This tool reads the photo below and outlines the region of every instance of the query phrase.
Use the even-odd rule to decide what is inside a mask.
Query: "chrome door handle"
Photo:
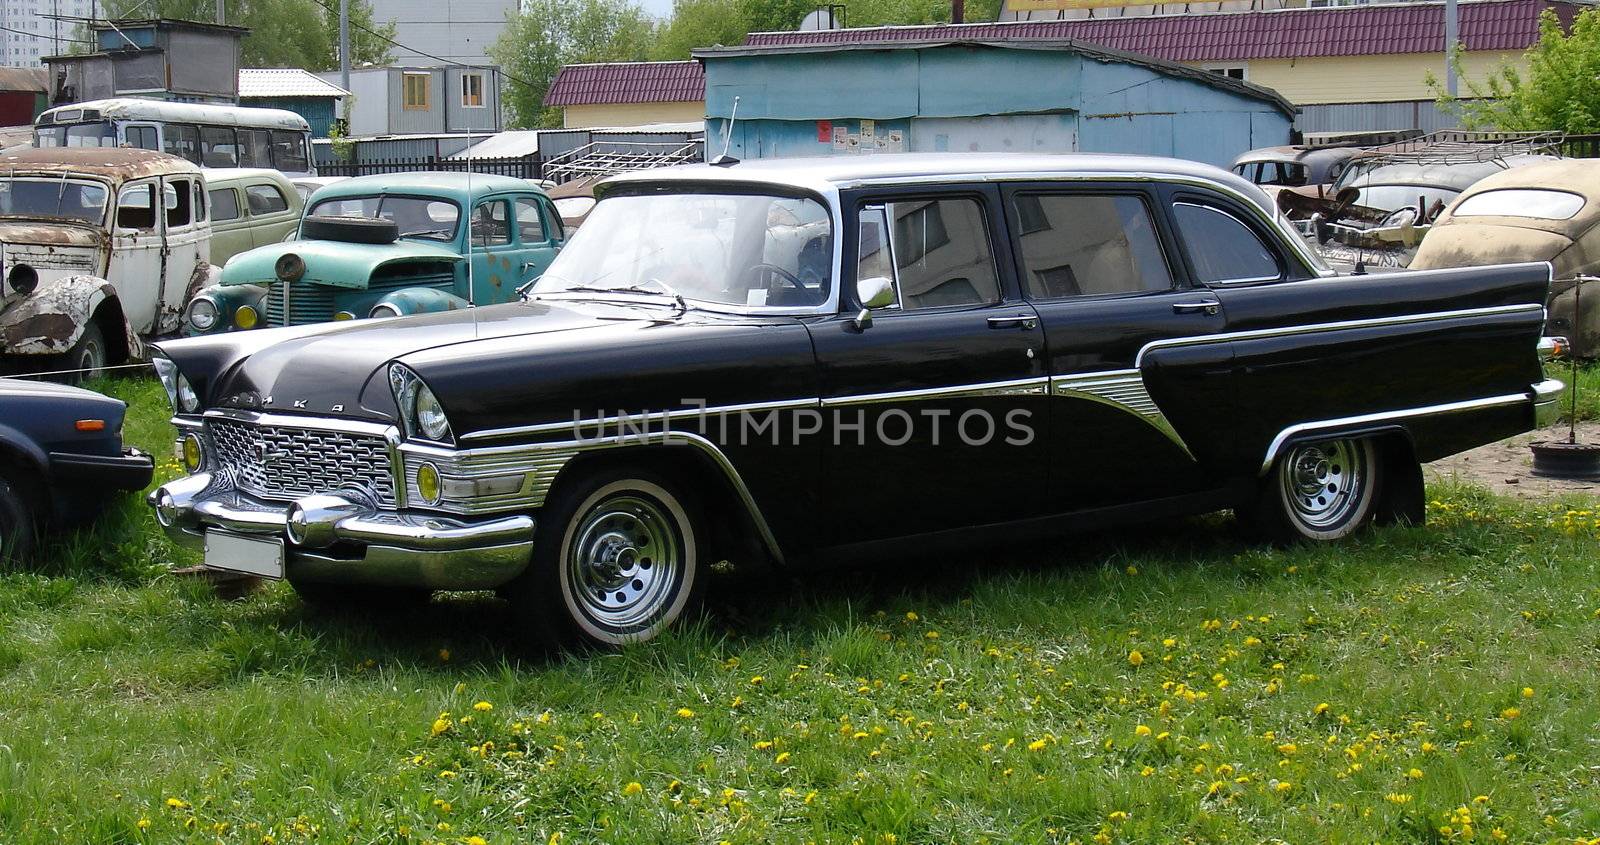
[[[1037,318],[1030,315],[1018,315],[1014,316],[996,316],[987,318],[987,324],[990,329],[1018,328],[1025,330],[1031,330],[1037,327]]]
[[[1173,312],[1179,314],[1202,313],[1209,316],[1213,316],[1219,313],[1220,303],[1216,301],[1200,301],[1196,302],[1189,302],[1173,303],[1172,308]]]

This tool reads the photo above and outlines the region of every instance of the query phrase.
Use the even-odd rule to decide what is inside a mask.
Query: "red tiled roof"
[[[782,46],[913,41],[964,40],[978,41],[1072,39],[1113,49],[1181,62],[1441,52],[1443,48],[1443,3],[1434,2],[1223,13],[1180,14],[1113,18],[864,28],[820,31],[750,33],[747,46]],[[1550,8],[1569,26],[1580,5],[1560,0],[1475,0],[1459,4],[1461,40],[1467,50],[1523,50],[1537,41],[1539,15]]]
[[[689,102],[703,100],[705,95],[704,67],[696,61],[671,61],[667,62],[641,62],[567,65],[562,67],[548,90],[544,102],[544,106],[562,106],[617,103],[668,102]]]

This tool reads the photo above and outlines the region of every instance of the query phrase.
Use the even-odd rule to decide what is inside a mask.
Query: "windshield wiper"
[[[399,237],[406,238],[404,237],[448,236],[454,230],[448,229],[427,229],[401,233]]]
[[[623,286],[607,287],[588,285],[577,285],[565,287],[553,292],[633,293],[670,297],[680,310],[685,312],[689,309],[685,298],[665,283],[655,278],[651,278],[638,283]],[[646,286],[654,284],[655,288]]]

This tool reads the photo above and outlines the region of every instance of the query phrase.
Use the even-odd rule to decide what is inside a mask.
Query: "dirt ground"
[[[1600,481],[1573,481],[1536,477],[1530,474],[1532,456],[1527,444],[1537,440],[1565,440],[1569,431],[1564,422],[1558,426],[1529,433],[1491,444],[1426,465],[1425,472],[1429,480],[1454,478],[1484,486],[1498,494],[1524,499],[1546,499],[1569,493],[1600,496]],[[1577,434],[1580,442],[1600,442],[1600,422],[1579,423]]]

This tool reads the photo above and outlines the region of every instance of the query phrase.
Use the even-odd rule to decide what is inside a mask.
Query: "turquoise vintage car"
[[[220,283],[198,292],[185,311],[186,331],[192,335],[370,317],[391,317],[509,301],[522,284],[541,275],[564,243],[561,220],[549,198],[530,181],[495,175],[454,173],[402,173],[355,178],[324,187],[310,199],[294,240],[262,246],[233,256],[222,269]]]

